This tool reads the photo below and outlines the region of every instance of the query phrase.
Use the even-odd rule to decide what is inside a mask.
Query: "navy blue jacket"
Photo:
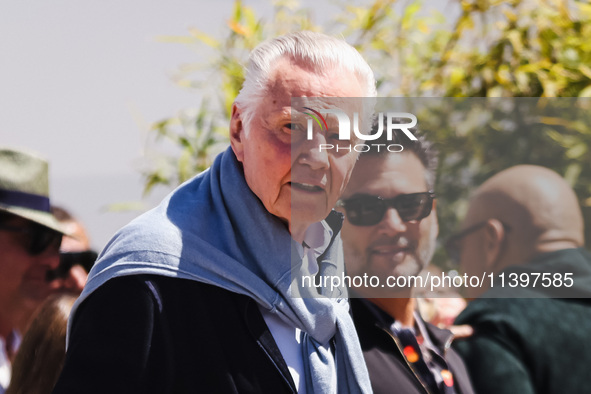
[[[296,389],[286,364],[255,302],[248,297],[213,286],[189,280],[145,275],[115,278],[109,281],[86,299],[76,313],[64,368],[53,394],[77,393],[143,394],[186,393],[295,393]]]

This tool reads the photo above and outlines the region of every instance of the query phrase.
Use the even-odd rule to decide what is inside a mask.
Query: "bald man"
[[[498,393],[590,393],[588,368],[591,362],[591,256],[584,248],[583,220],[576,196],[564,179],[550,169],[528,165],[522,165],[507,169],[494,176],[478,188],[472,199],[460,233],[451,238],[451,250],[455,247],[463,270],[471,276],[486,273],[504,274],[504,286],[496,280],[493,288],[472,288],[470,297],[481,297],[473,300],[457,319],[456,324],[470,324],[474,329],[474,335],[454,345],[465,361],[477,392],[483,394]],[[511,287],[511,278],[519,278],[521,286]],[[538,281],[535,287],[531,285],[537,276]],[[525,286],[521,278],[531,281]]]

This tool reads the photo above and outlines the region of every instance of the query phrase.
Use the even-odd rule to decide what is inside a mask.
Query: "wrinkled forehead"
[[[359,97],[344,97],[327,96],[323,97],[291,97],[291,106],[295,109],[301,110],[302,108],[309,107],[326,110],[327,109],[339,109],[345,112],[361,112],[368,108],[373,109],[373,106],[375,99]]]
[[[357,194],[365,194],[378,195],[385,198],[394,197],[399,194],[414,193],[427,191],[426,174],[425,168],[415,154],[408,152],[402,152],[400,153],[386,153],[378,155],[372,155],[362,154],[356,164],[350,180],[343,197],[347,198]]]
[[[291,100],[291,116],[304,118],[309,117],[323,121],[339,124],[343,122],[350,128],[354,127],[363,121],[363,130],[367,130],[375,104],[375,99],[371,98],[355,97],[293,97]]]
[[[325,65],[322,69],[316,70],[309,67],[309,65],[293,61],[288,58],[281,58],[275,63],[266,80],[259,82],[264,84],[264,92],[267,96],[271,96],[276,100],[285,100],[289,101],[292,97],[355,97],[364,95],[363,85],[354,71],[339,66]]]

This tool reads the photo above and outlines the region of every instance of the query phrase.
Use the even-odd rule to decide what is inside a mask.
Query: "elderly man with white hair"
[[[300,266],[312,267],[310,256],[318,257],[318,261],[341,257],[339,232],[343,217],[332,209],[348,182],[358,153],[320,151],[317,146],[334,138],[335,120],[327,117],[332,127],[315,132],[312,139],[300,138],[305,128],[292,114],[291,97],[375,97],[375,81],[371,69],[354,48],[341,40],[316,33],[302,32],[279,37],[259,45],[251,54],[244,85],[233,106],[230,127],[231,148],[218,156],[210,169],[179,187],[153,210],[139,217],[114,235],[90,274],[89,281],[71,317],[67,361],[53,393],[261,393],[265,392],[354,393],[371,391],[366,368],[348,309],[347,300],[322,297],[293,297],[294,271]]]

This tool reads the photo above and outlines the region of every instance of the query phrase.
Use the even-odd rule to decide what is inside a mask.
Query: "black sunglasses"
[[[13,226],[4,224],[0,224],[0,230],[26,234],[27,238],[23,242],[23,246],[26,250],[28,254],[32,256],[39,255],[50,248],[56,252],[59,250],[62,238],[62,233],[36,223],[31,224],[26,226]]]
[[[46,279],[49,281],[59,278],[63,278],[67,277],[71,268],[76,265],[81,265],[87,274],[94,264],[98,256],[96,252],[92,250],[86,250],[88,251],[74,252],[60,252],[60,265],[54,270],[48,271]]]
[[[461,240],[468,235],[478,230],[486,225],[489,221],[483,221],[470,226],[463,230],[449,237],[444,243],[444,247],[449,257],[454,264],[459,264],[461,255]],[[504,228],[506,232],[510,232],[511,228],[510,226],[502,222],[501,223]]]
[[[390,199],[385,199],[381,197],[372,195],[358,195],[346,200],[340,200],[336,205],[345,208],[347,221],[356,226],[372,226],[378,224],[383,218],[389,207],[396,209],[400,217],[404,221],[419,221],[426,217],[431,213],[433,205],[433,201],[436,196],[433,191],[408,194],[402,194]]]

